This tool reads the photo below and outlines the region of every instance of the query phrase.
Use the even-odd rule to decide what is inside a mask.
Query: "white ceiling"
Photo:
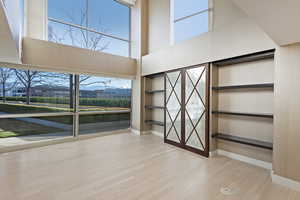
[[[248,16],[254,20],[278,45],[285,45],[300,42],[300,0],[232,0],[238,6],[248,14]]]
[[[0,62],[20,63],[20,58],[17,46],[16,41],[14,41],[12,34],[5,12],[2,2],[0,0]]]

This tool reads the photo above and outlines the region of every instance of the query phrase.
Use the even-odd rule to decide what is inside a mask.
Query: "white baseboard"
[[[293,190],[295,190],[300,191],[300,182],[292,180],[293,179],[286,178],[275,174],[274,171],[271,171],[272,182],[289,188]]]
[[[151,133],[155,135],[163,138],[164,137],[164,133],[163,133],[156,131],[150,131]]]
[[[218,149],[217,151],[216,149],[217,155],[220,155],[228,157],[232,159],[241,161],[250,164],[264,168],[270,170],[272,170],[272,163],[264,161],[259,160],[242,155],[226,151]]]
[[[140,131],[135,129],[132,129],[131,127],[131,132],[136,135],[140,135]]]
[[[136,135],[141,136],[141,135],[154,134],[153,132],[155,132],[150,130],[151,131],[142,131],[142,132],[138,130],[134,129],[131,128],[131,132]]]
[[[210,157],[213,157],[218,155],[218,151],[216,150],[212,151],[210,151],[209,154]]]

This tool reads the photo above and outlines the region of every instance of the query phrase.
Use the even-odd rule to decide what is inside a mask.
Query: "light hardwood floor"
[[[153,135],[137,136],[128,133],[120,134],[67,143],[9,153],[0,154],[0,200],[7,200],[105,200],[159,200],[225,200],[300,200],[300,193],[271,183],[270,174],[267,170],[223,157],[215,157],[208,159],[163,143],[161,138]],[[220,192],[221,187],[228,187],[234,190],[235,194],[227,196]]]

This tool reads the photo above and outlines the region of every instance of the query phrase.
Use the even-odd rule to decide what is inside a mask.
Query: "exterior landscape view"
[[[1,67],[0,70],[0,117],[2,116],[0,123],[0,139],[12,137],[33,136],[64,136],[73,134],[73,117],[75,93],[75,79],[73,75],[60,73],[46,72]],[[79,111],[80,115],[79,120],[80,127],[79,134],[92,133],[129,127],[131,99],[131,81],[122,79],[97,77],[86,75],[80,75],[79,80]],[[66,113],[66,115],[62,114],[56,115],[43,115],[46,113]],[[25,116],[17,116],[20,114],[28,114]],[[113,111],[117,111],[110,114]],[[28,118],[32,114],[33,116]]]

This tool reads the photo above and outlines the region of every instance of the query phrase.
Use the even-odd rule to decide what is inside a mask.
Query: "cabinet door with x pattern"
[[[200,154],[207,157],[209,153],[209,109],[209,66],[205,64],[202,65],[186,68],[177,71],[167,72],[165,75],[165,114],[166,118],[165,133],[165,142],[175,145],[180,147]]]

